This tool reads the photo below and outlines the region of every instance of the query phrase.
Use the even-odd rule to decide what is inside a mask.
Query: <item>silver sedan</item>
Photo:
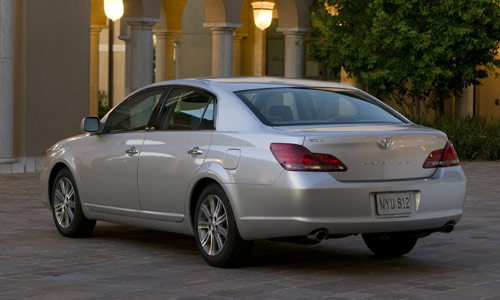
[[[179,80],[152,84],[132,94],[103,118],[87,117],[81,121],[83,134],[60,141],[48,149],[41,175],[43,203],[51,209],[56,227],[63,236],[83,237],[91,234],[97,220],[141,226],[195,236],[200,253],[207,263],[221,267],[241,264],[249,254],[253,239],[274,239],[311,245],[323,240],[361,234],[369,249],[379,256],[399,256],[411,251],[418,239],[435,232],[451,232],[462,215],[466,189],[466,181],[455,150],[443,132],[417,125],[377,99],[357,89],[337,83],[273,78],[221,78]]]

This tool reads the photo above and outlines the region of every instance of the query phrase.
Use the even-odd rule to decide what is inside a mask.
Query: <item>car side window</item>
[[[156,89],[154,90],[148,91],[135,96],[131,99],[127,100],[127,102],[120,106],[111,114],[106,122],[106,127],[104,132],[109,133],[125,132],[128,131],[144,130],[148,124],[152,114],[164,91],[163,89]]]
[[[165,105],[161,111],[156,130],[212,130],[214,127],[214,108],[215,102],[212,96],[206,93],[200,91],[184,88],[173,88],[169,95]]]

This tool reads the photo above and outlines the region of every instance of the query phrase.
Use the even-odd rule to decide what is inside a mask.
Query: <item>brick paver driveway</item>
[[[147,299],[165,298],[206,299],[246,298],[259,299],[477,299],[481,298],[500,299],[500,162],[488,163],[463,163],[468,180],[468,195],[464,216],[452,234],[437,233],[420,240],[415,248],[408,256],[396,259],[381,259],[374,257],[364,245],[359,236],[327,241],[315,246],[304,246],[266,241],[257,241],[247,266],[239,269],[217,269],[206,265],[198,254],[192,237],[132,227],[99,222],[91,238],[79,239],[62,238],[54,227],[49,210],[42,207],[39,201],[38,174],[0,175],[0,299],[36,298],[43,299],[106,298]]]

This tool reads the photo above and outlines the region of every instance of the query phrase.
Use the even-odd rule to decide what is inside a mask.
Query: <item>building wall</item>
[[[496,118],[500,118],[500,78],[496,78],[496,76],[492,74],[487,78],[481,81],[481,85],[476,87],[475,104],[475,113],[481,116],[489,118],[491,117]],[[499,68],[495,71],[500,73]]]
[[[265,76],[267,73],[266,69],[267,61],[267,30],[262,31],[254,25],[254,16],[251,1],[244,1],[243,6],[241,19],[242,19],[242,30],[247,36],[242,42],[242,60],[243,58],[241,75],[246,76]],[[275,6],[273,13],[273,18],[277,19],[277,10]]]
[[[125,42],[118,39],[119,34],[119,22],[115,22],[114,30],[113,53],[113,97],[112,106],[120,103],[124,99],[125,95]],[[108,96],[108,40],[109,32],[107,27],[100,32],[99,53],[99,91],[104,91]]]
[[[177,78],[206,77],[211,75],[212,50],[211,33],[210,29],[202,26],[205,20],[203,0],[188,0],[185,6],[182,19],[182,33],[180,37],[180,47],[178,64],[180,64],[178,70]]]
[[[78,134],[81,119],[89,114],[89,93],[90,5],[90,0],[46,0],[42,1],[20,0],[16,2],[16,46],[15,69],[15,123],[14,156],[19,157],[41,157],[45,155],[45,150],[60,139]]]
[[[241,65],[241,76],[254,76],[254,73],[256,61],[256,55],[254,47],[255,41],[255,34],[256,30],[260,30],[254,25],[253,12],[251,8],[251,1],[244,0],[242,9],[241,18],[242,28],[236,30],[241,32],[246,36],[242,41],[241,52],[242,50],[241,57],[242,60]],[[263,49],[260,53],[261,57],[264,53],[265,54]],[[265,67],[262,61],[261,69]]]
[[[79,133],[80,120],[89,114],[89,87],[91,2],[87,0],[15,0],[14,115],[14,155],[27,171],[32,171],[34,158],[43,158],[46,149],[59,140]],[[212,53],[210,29],[202,26],[205,20],[204,0],[188,0],[184,10],[178,63],[180,64],[178,78],[211,76]],[[241,18],[243,28],[238,31],[246,37],[242,40],[241,67],[241,75],[266,75],[266,56],[270,49],[266,52],[266,33],[262,34],[253,24],[253,16],[249,0],[245,0]],[[493,75],[483,81],[475,90],[475,113],[480,116],[500,118],[500,79]],[[123,42],[115,38],[114,105],[124,98],[124,62]],[[102,51],[101,56],[101,90],[107,90],[107,51]],[[101,39],[102,49],[107,49],[107,41]],[[101,34],[107,38],[106,29]],[[115,27],[115,36],[120,31]],[[437,114],[431,112],[430,119]],[[29,158],[32,163],[25,163]]]

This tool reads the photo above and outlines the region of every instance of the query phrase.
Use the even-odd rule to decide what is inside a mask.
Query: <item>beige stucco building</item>
[[[330,77],[323,64],[306,59],[311,0],[274,0],[273,22],[268,30],[262,31],[254,25],[251,0],[124,0],[125,15],[111,27],[104,13],[103,0],[0,0],[0,173],[21,172],[34,172],[39,169],[47,148],[60,139],[79,133],[79,125],[82,118],[88,115],[97,115],[99,92],[109,95],[112,89],[112,104],[118,104],[125,95],[149,83],[177,78],[216,76],[260,76],[265,75],[328,80],[342,80],[348,83],[354,83],[346,74]],[[500,79],[491,78],[485,79],[482,86],[471,88],[451,106],[450,113],[471,114],[500,117]],[[108,63],[112,48],[112,68]],[[110,71],[113,79],[109,80]]]

